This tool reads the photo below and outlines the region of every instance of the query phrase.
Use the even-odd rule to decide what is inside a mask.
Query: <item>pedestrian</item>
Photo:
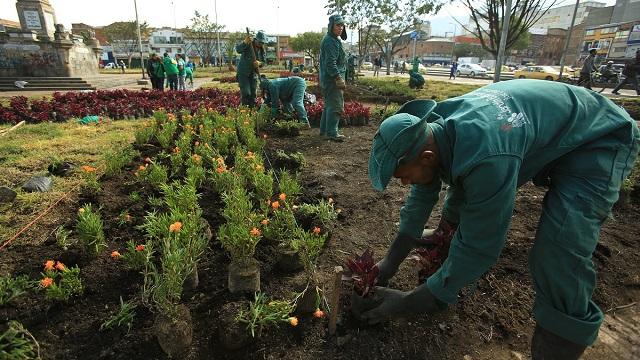
[[[180,54],[176,54],[176,59],[178,70],[178,90],[182,91],[186,90],[185,82],[186,76],[186,64],[184,60]]]
[[[600,229],[618,198],[621,185],[632,169],[640,146],[640,131],[634,120],[621,108],[602,95],[563,83],[538,80],[514,80],[488,85],[467,94],[437,103],[431,100],[415,100],[405,104],[395,114],[382,122],[373,140],[369,165],[369,179],[376,190],[383,191],[392,177],[399,178],[403,185],[411,185],[411,190],[401,210],[398,234],[378,266],[379,271],[375,293],[380,305],[362,315],[371,324],[388,318],[409,317],[436,312],[456,303],[460,289],[477,281],[498,259],[504,245],[513,212],[518,187],[532,179],[535,184],[548,186],[534,243],[529,255],[529,266],[536,294],[533,312],[536,322],[531,351],[534,359],[578,359],[587,346],[595,342],[604,314],[592,299],[596,278],[592,256],[597,244]],[[385,287],[413,247],[428,244],[443,262],[424,283],[411,291],[405,292]],[[441,191],[442,182],[449,184],[439,225],[435,231],[422,232]]]
[[[329,17],[328,32],[324,36],[321,42],[319,64],[319,80],[322,93],[324,97],[324,107],[321,118],[320,129],[320,136],[325,137],[333,141],[342,142],[344,139],[344,135],[338,133],[338,128],[340,117],[344,111],[344,103],[343,90],[346,89],[345,77],[346,67],[346,55],[340,39],[347,40],[345,22],[342,16],[338,14],[334,14]]]
[[[399,64],[397,60],[394,63],[393,69],[394,67],[394,72],[396,75],[399,71]]]
[[[153,89],[163,91],[163,87],[164,83],[165,75],[164,67],[161,59],[157,54],[153,54],[148,64],[147,72],[148,72],[151,79]]]
[[[374,59],[374,73],[373,75],[374,77],[378,76],[379,78],[379,71],[381,67],[380,62],[379,56]]]
[[[453,78],[455,81],[457,74],[458,63],[455,61],[453,61],[451,65],[450,74],[449,80]]]
[[[124,62],[122,61],[124,60],[120,60],[119,62],[119,66],[121,70],[121,73],[124,74],[125,72],[125,67],[126,67]]]
[[[188,79],[190,83],[190,87],[193,88],[193,68],[189,66],[188,65],[185,69],[186,79]]]
[[[614,89],[612,92],[614,94],[619,95],[618,90],[626,84],[631,84],[635,89],[637,95],[640,95],[640,91],[638,81],[638,75],[640,75],[640,50],[637,50],[635,54],[635,59],[627,61],[623,70],[622,73],[625,77]]]
[[[595,57],[597,53],[597,48],[590,48],[588,57],[584,61],[583,65],[580,72],[580,77],[578,83],[579,85],[583,86],[591,91],[591,73],[596,71],[595,62]]]
[[[178,74],[179,72],[176,60],[171,58],[165,51],[163,59],[163,65],[167,80],[168,86],[170,90],[178,90]]]
[[[401,70],[401,74],[404,74],[406,71],[406,63],[404,60],[402,63]]]
[[[241,104],[250,107],[254,107],[256,102],[256,92],[259,70],[265,60],[265,53],[264,44],[267,42],[265,33],[259,30],[254,37],[247,35],[242,43],[236,45],[236,52],[241,54],[237,69],[237,80],[239,84],[241,95]]]
[[[307,113],[304,104],[304,96],[306,88],[306,83],[304,79],[300,77],[294,76],[269,80],[265,76],[261,76],[260,87],[265,103],[269,105],[271,109],[271,116],[276,119],[281,102],[283,109],[288,113],[292,113],[294,109],[297,117],[300,122],[310,129]]]
[[[350,54],[348,58],[347,64],[346,81],[349,84],[354,84],[355,82],[355,76],[356,68],[357,56],[352,54]]]

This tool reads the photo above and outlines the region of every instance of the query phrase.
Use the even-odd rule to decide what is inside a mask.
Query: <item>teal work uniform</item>
[[[285,111],[290,113],[295,109],[299,120],[304,123],[308,123],[308,118],[306,110],[304,106],[304,95],[306,87],[306,83],[304,79],[296,76],[290,76],[292,77],[280,78],[271,80],[265,79],[262,80],[260,85],[262,90],[268,93],[268,100],[271,107],[272,115],[276,115],[281,101]]]
[[[241,95],[241,104],[246,105],[251,107],[255,106],[257,83],[257,74],[253,64],[253,57],[251,48],[254,44],[248,45],[243,42],[236,46],[236,52],[241,54],[237,69],[237,80],[239,84]],[[264,49],[260,49],[254,46],[255,55],[257,61],[264,62],[265,60]]]
[[[193,85],[193,71],[191,67],[190,66],[186,66],[185,69],[185,77],[190,80],[190,84]]]
[[[178,90],[178,68],[176,60],[175,60],[168,56],[163,58],[163,65],[166,75],[167,80],[170,90]]]
[[[413,62],[413,67],[409,74],[410,78],[409,81],[409,87],[413,89],[414,88],[416,88],[421,89],[425,83],[425,79],[424,78],[419,72],[419,61],[417,57],[416,57]]]
[[[460,289],[473,283],[496,262],[504,245],[514,206],[517,188],[533,178],[534,184],[550,186],[544,201],[535,242],[529,256],[529,265],[535,291],[534,316],[541,327],[572,342],[587,346],[594,342],[604,317],[602,311],[591,299],[597,277],[591,258],[597,243],[600,229],[618,198],[621,185],[630,172],[638,153],[640,138],[638,126],[624,110],[603,96],[583,88],[554,82],[535,80],[513,80],[489,85],[467,94],[437,103],[427,99],[410,102],[397,112],[415,115],[428,121],[424,126],[431,130],[439,149],[440,165],[439,178],[426,185],[413,185],[401,211],[399,232],[414,238],[419,237],[438,197],[442,182],[449,184],[442,215],[444,219],[460,225],[452,240],[448,257],[440,269],[426,280],[432,294],[445,303],[455,303]],[[375,187],[380,191],[387,184],[373,173],[370,161],[370,176]],[[414,157],[420,149],[415,147],[407,151]],[[425,131],[415,131],[415,138],[424,137]],[[405,144],[415,140],[402,139]]]
[[[321,90],[324,98],[324,107],[321,118],[320,127],[320,135],[325,135],[329,137],[336,137],[338,134],[338,127],[341,114],[344,112],[344,103],[343,90],[336,87],[336,81],[340,76],[344,81],[346,70],[346,55],[340,39],[332,33],[333,26],[337,16],[333,14],[329,19],[328,31],[322,39],[319,60],[320,64],[319,71],[319,78]]]

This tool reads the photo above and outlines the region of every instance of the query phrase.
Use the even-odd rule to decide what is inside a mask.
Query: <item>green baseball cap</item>
[[[369,178],[374,188],[379,191],[384,191],[397,167],[404,161],[412,159],[424,145],[431,131],[427,119],[437,104],[432,100],[414,100],[405,104],[393,115],[383,121],[374,137],[368,166]]]

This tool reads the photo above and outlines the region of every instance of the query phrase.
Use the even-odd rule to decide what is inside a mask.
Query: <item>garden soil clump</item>
[[[462,359],[466,354],[475,359],[499,358],[500,351],[515,351],[527,355],[535,322],[531,312],[534,296],[526,259],[533,243],[545,189],[528,184],[518,190],[512,222],[503,252],[496,265],[472,287],[463,291],[457,305],[433,316],[421,316],[369,326],[357,321],[349,311],[351,286],[343,284],[338,332],[334,338],[327,335],[327,319],[316,319],[311,315],[301,315],[297,327],[285,326],[264,332],[258,339],[230,345],[235,351],[224,346],[227,327],[222,326],[236,309],[243,308],[253,294],[231,294],[228,289],[227,269],[231,261],[214,236],[198,265],[199,284],[183,302],[191,314],[192,340],[189,351],[178,355],[184,359],[387,359]],[[155,315],[139,303],[131,332],[119,329],[99,331],[100,325],[119,308],[119,299],[138,299],[143,284],[142,275],[111,259],[108,252],[92,259],[74,247],[65,251],[56,245],[52,234],[43,244],[19,243],[0,252],[0,273],[23,274],[38,278],[46,259],[58,259],[68,266],[79,265],[85,293],[63,304],[46,302],[41,292],[30,292],[8,306],[0,308],[0,325],[11,319],[20,320],[39,342],[43,359],[167,359],[154,333]],[[408,189],[393,180],[385,193],[373,191],[367,177],[367,165],[371,142],[380,120],[372,120],[369,125],[341,129],[347,140],[338,144],[320,139],[317,129],[305,130],[296,138],[269,138],[266,153],[280,151],[304,153],[306,166],[300,171],[304,191],[300,199],[309,202],[331,198],[341,214],[330,230],[332,235],[318,261],[319,281],[330,291],[335,266],[344,264],[346,257],[371,247],[377,260],[383,256],[396,233],[399,213]],[[616,210],[603,229],[593,260],[598,272],[598,282],[593,299],[604,310],[635,302],[640,295],[640,268],[632,265],[640,263],[638,228],[640,221],[640,193],[632,190],[630,205]],[[134,226],[140,225],[151,208],[129,199],[129,194],[137,189],[127,185],[133,175],[130,167],[124,174],[105,179],[96,206],[101,206],[109,250],[122,249],[127,240],[141,241],[143,233]],[[297,274],[278,271],[275,245],[265,243],[258,246],[256,255],[260,268],[260,290],[274,297],[288,297],[292,293]],[[212,229],[217,229],[222,221],[220,199],[204,188],[199,202]],[[417,272],[413,263],[407,259],[390,283],[391,287],[407,291],[417,286]],[[119,213],[128,208],[133,226],[119,227]],[[64,224],[71,229],[79,205],[66,207],[69,215]],[[428,224],[432,228],[439,222],[441,201]],[[244,334],[241,328],[233,330]]]

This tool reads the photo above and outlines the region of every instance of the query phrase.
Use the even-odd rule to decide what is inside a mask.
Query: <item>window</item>
[[[628,38],[630,31],[628,30],[621,30],[623,31],[618,31],[615,36],[615,39],[624,39]]]
[[[608,27],[606,28],[602,28],[600,31],[601,34],[605,34],[612,33],[616,32],[617,28],[618,27]]]
[[[594,35],[594,33],[595,31],[591,29],[592,30],[586,30],[585,35],[587,36]]]

